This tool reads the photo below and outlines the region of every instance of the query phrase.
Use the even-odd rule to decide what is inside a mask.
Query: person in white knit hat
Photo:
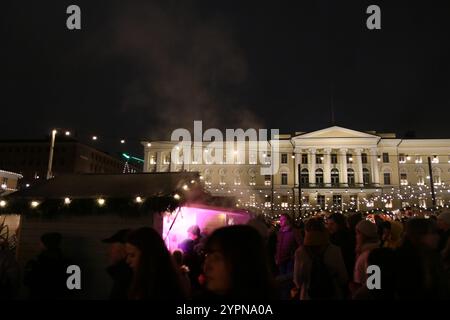
[[[365,286],[367,278],[368,257],[370,252],[374,249],[379,247],[380,243],[376,225],[368,220],[361,220],[356,226],[356,253],[357,259],[355,265],[354,271],[353,280],[350,287],[351,292],[354,293],[363,286]]]

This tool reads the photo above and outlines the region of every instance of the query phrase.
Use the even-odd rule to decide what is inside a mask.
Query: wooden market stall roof
[[[11,199],[20,198],[24,199],[41,198],[54,199],[67,197],[76,198],[95,198],[100,196],[111,198],[124,198],[140,196],[143,197],[150,197],[162,195],[167,195],[181,189],[185,184],[190,185],[192,181],[199,182],[199,178],[198,173],[188,172],[170,172],[166,173],[144,173],[122,174],[79,174],[61,175],[49,180],[46,180],[31,187],[11,194],[8,198]]]

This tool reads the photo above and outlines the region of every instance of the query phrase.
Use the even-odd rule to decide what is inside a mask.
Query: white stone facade
[[[176,163],[170,160],[171,151],[179,142],[163,141],[141,142],[145,148],[145,157],[144,172],[198,171],[202,177],[206,187],[213,195],[235,196],[242,207],[250,206],[263,210],[295,210],[300,204],[305,208],[337,208],[338,210],[355,209],[363,210],[375,207],[398,208],[402,206],[418,205],[428,207],[432,206],[428,157],[432,160],[432,174],[436,195],[436,204],[444,206],[449,204],[450,194],[450,139],[399,139],[393,134],[382,134],[361,132],[335,126],[317,131],[292,135],[280,135],[278,156],[274,158],[273,150],[265,152],[259,151],[256,157],[250,155],[249,143],[244,143],[245,155],[231,165],[225,161],[213,164],[191,156],[191,161]],[[260,168],[268,164],[271,158],[279,160],[279,170],[272,176],[260,175]],[[202,153],[208,153],[207,147],[210,142],[203,142],[200,146]],[[266,143],[269,150],[272,143],[260,142]]]

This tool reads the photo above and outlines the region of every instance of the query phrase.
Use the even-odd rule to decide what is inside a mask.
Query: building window
[[[384,175],[384,184],[386,185],[390,185],[391,183],[391,176],[389,172],[385,172]]]
[[[303,196],[302,199],[302,206],[309,206],[309,196]]]
[[[250,153],[249,160],[249,164],[257,164],[256,157],[256,156],[253,152],[251,155]]]
[[[341,209],[342,207],[342,196],[340,195],[333,195],[333,207],[336,208]]]
[[[426,200],[424,199],[420,199],[419,202],[419,206],[425,208],[427,207]]]
[[[309,183],[309,173],[307,169],[302,169],[301,172],[301,185],[303,186],[307,186]]]
[[[265,175],[264,178],[265,181],[264,182],[265,186],[270,186],[271,184],[271,175]]]
[[[316,157],[316,164],[321,164],[323,163],[323,159],[324,159],[322,154],[317,154]]]
[[[389,163],[389,155],[388,153],[384,153],[382,154],[383,158],[383,163]]]
[[[323,170],[321,169],[317,169],[315,173],[315,180],[317,181],[315,181],[317,185],[319,185],[323,184]]]
[[[367,168],[363,168],[363,184],[366,185],[370,184],[370,173],[368,169]]]
[[[282,195],[281,198],[281,207],[286,208],[288,207],[288,196],[286,195]]]
[[[281,163],[283,164],[287,164],[288,162],[287,158],[288,160],[288,158],[286,153],[282,153],[284,154],[281,154]]]
[[[368,162],[368,158],[366,153],[362,153],[361,155],[361,159],[363,164],[367,164]]]
[[[348,154],[346,155],[347,163],[348,164],[349,164],[353,162],[353,158],[352,154]]]
[[[220,175],[219,182],[219,183],[221,186],[226,185],[226,181],[224,180],[226,180],[226,176],[224,175]]]
[[[339,185],[339,171],[336,169],[332,169],[331,172],[331,183],[334,187],[335,186]]]
[[[420,164],[424,161],[422,161],[422,157],[420,156],[416,156],[415,162],[416,164]]]
[[[353,169],[348,169],[347,173],[348,185],[355,185],[355,174]]]
[[[241,179],[240,174],[236,174],[235,177],[234,184],[239,186],[240,184],[241,186]]]
[[[399,163],[406,163],[405,159],[405,155],[402,153],[400,153],[399,156]]]
[[[405,173],[401,173],[400,176],[400,184],[403,185],[408,185],[407,176],[407,174]]]
[[[308,164],[308,155],[304,153],[302,153],[301,158],[301,163],[304,164]],[[450,156],[449,157],[450,159]]]
[[[424,177],[420,175],[419,174],[418,179],[417,185],[424,185]]]
[[[440,175],[436,175],[434,176],[433,177],[433,181],[434,185],[441,185],[441,179]]]
[[[256,205],[256,197],[253,193],[251,196],[250,194],[249,201],[249,205],[253,207],[257,206]]]
[[[170,154],[166,154],[165,156],[164,154],[164,164],[170,164]]]
[[[332,164],[336,164],[338,163],[338,159],[337,154],[333,153],[332,155],[331,153],[331,162]]]
[[[324,209],[325,207],[326,202],[325,201],[325,196],[323,195],[318,195],[317,198],[317,204],[320,208]]]
[[[157,164],[156,163],[156,156],[154,155],[150,155],[150,160],[149,160],[151,165]]]
[[[432,162],[432,163],[436,163],[435,164],[439,163],[439,157],[437,155],[433,155]]]
[[[288,174],[286,173],[282,173],[281,176],[281,184],[283,185],[287,185],[288,183]]]
[[[264,158],[265,158],[265,163],[266,165],[270,165],[271,163],[271,156],[269,152]]]

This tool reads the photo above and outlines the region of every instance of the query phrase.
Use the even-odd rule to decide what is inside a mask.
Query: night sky
[[[82,142],[91,134],[99,135],[98,147],[114,153],[120,150],[143,153],[138,143],[142,139],[167,139],[174,128],[191,128],[194,120],[203,120],[204,128],[278,128],[285,133],[317,130],[331,125],[331,105],[334,105],[335,124],[354,129],[396,133],[401,136],[413,130],[416,137],[450,138],[450,30],[449,23],[450,5],[448,1],[335,1],[244,1],[219,0],[105,1],[26,1],[6,0],[1,5],[1,110],[2,138],[42,138],[54,127],[70,128]],[[80,5],[82,13],[82,29],[73,31],[66,29],[66,8],[71,4]],[[366,28],[366,7],[374,3],[381,7],[382,29],[371,31]],[[128,143],[125,147],[118,143],[124,137]]]

